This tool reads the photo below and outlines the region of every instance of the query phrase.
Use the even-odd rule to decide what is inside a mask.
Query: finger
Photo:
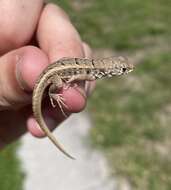
[[[40,47],[46,52],[49,57],[50,61],[53,62],[63,57],[84,57],[82,42],[78,33],[74,27],[71,23],[68,17],[64,11],[57,6],[52,4],[48,4],[44,9],[42,13],[38,27],[37,35]]]
[[[62,57],[84,57],[84,51],[81,39],[80,39],[79,35],[64,12],[58,7],[52,4],[50,4],[45,7],[43,12],[42,13],[39,24],[37,34],[39,44],[42,49],[46,52],[48,56],[50,61],[53,62],[61,58]],[[63,95],[66,100],[67,104],[70,105],[69,110],[71,112],[77,112],[81,110],[85,107],[85,93],[84,91],[84,96],[82,96],[84,87],[84,85],[83,85],[78,88],[72,89],[67,90]],[[78,99],[73,104],[73,99],[76,99],[76,97],[80,97]]]
[[[24,1],[12,0],[14,1],[8,0],[1,0],[0,3],[0,12],[2,16],[0,18],[0,29],[1,27],[0,34],[0,52],[1,56],[4,53],[8,52],[10,50],[20,47],[29,42],[30,38],[31,39],[34,32],[41,12],[43,5],[43,0],[34,0]]]
[[[0,58],[0,108],[1,110],[10,109],[17,109],[17,108],[25,105],[31,102],[31,97],[29,93],[27,93],[30,89],[30,92],[34,84],[34,78],[36,77],[37,73],[39,70],[36,65],[39,63],[38,66],[43,65],[44,67],[48,64],[48,60],[45,54],[37,48],[36,48],[32,46],[27,46],[10,52],[6,54]],[[38,71],[35,70],[37,69]]]
[[[83,47],[84,54],[86,58],[92,58],[92,51],[90,47],[87,43],[84,42],[82,43]]]
[[[60,113],[58,107],[56,110],[56,107],[54,112],[54,109],[52,109],[51,105],[46,105],[45,110],[42,106],[43,117],[43,121],[44,120],[47,126],[51,131],[55,129],[57,126],[58,125],[65,119],[61,114],[53,114],[56,113]],[[31,116],[27,119],[27,128],[28,130],[33,136],[41,138],[45,136],[46,136],[44,132],[42,130],[38,124],[35,120],[34,116],[33,115],[29,115]]]

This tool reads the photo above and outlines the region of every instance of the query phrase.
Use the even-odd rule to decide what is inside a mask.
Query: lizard
[[[43,118],[42,109],[41,105],[43,100],[44,92],[48,89],[49,98],[52,105],[54,108],[57,104],[65,117],[66,115],[63,109],[64,107],[67,108],[67,105],[65,104],[65,100],[62,96],[58,91],[66,86],[68,86],[72,83],[78,81],[93,81],[97,79],[108,77],[117,76],[129,73],[133,70],[134,66],[133,64],[129,62],[127,58],[122,56],[114,56],[106,58],[98,59],[74,58],[62,58],[48,66],[44,70],[37,79],[33,92],[32,102],[33,114],[36,120],[40,127],[44,132],[46,136],[50,139],[55,146],[68,157],[72,159],[76,159],[64,150],[64,149],[58,142],[47,126]]]

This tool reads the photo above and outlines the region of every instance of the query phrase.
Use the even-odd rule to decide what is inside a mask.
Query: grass
[[[171,147],[170,141],[171,131],[170,125],[171,121],[170,115],[171,113],[171,88],[169,88],[171,79],[169,60],[171,61],[171,55],[166,53],[158,55],[154,54],[149,57],[144,59],[141,65],[138,65],[135,72],[126,77],[110,80],[109,80],[106,86],[105,81],[98,84],[98,90],[94,93],[89,106],[92,110],[95,126],[91,132],[91,139],[94,145],[104,151],[107,156],[112,167],[111,172],[126,177],[135,189],[147,189],[151,190],[166,189],[171,189],[171,162],[170,153]],[[106,103],[106,100],[110,101],[110,104]]]
[[[137,49],[156,44],[156,38],[160,36],[165,39],[171,39],[170,32],[171,34],[170,21],[170,0],[165,0],[165,3],[161,0],[151,1],[146,0],[142,1],[132,0],[121,0],[123,1],[109,0],[104,1],[92,0],[82,1],[80,0],[70,3],[66,0],[61,1],[56,1],[66,9],[72,17],[74,23],[80,32],[84,40],[89,42],[94,48],[104,47],[105,48],[113,48],[119,50],[134,51]]]
[[[15,144],[8,146],[7,148],[0,152],[0,189],[3,190],[22,190],[22,186],[23,174],[20,169],[20,164],[18,159],[16,156],[16,150],[18,146],[19,145],[15,143]]]

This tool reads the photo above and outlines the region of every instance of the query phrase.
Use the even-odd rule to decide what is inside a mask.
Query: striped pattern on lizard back
[[[61,94],[57,94],[57,91],[72,82],[79,81],[90,81],[106,77],[118,76],[121,75],[126,74],[132,71],[134,66],[128,62],[127,58],[121,56],[117,57],[113,57],[100,59],[92,59],[70,58],[65,58],[61,59],[54,63],[48,66],[42,73],[39,77],[34,88],[33,95],[33,110],[34,116],[40,127],[59,150],[61,150],[67,157],[74,158],[68,154],[57,141],[46,125],[45,121],[44,121],[41,109],[42,100],[43,98],[44,92],[49,85],[49,96],[52,106],[54,107],[56,106],[55,101],[60,108],[63,114],[63,115],[67,116],[63,110],[63,106],[67,108],[67,105],[65,105],[65,101]]]

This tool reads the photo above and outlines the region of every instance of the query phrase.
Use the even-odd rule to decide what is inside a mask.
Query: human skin
[[[65,12],[59,7],[53,4],[44,4],[42,0],[19,1],[17,0],[0,0],[0,11],[2,16],[0,18],[0,77],[0,148],[4,147],[8,144],[17,139],[28,130],[34,137],[44,137],[45,134],[40,129],[33,116],[31,105],[32,97],[32,92],[37,78],[44,68],[51,63],[63,57],[91,57],[91,51],[88,45],[84,43]],[[68,113],[78,112],[84,109],[86,102],[86,95],[90,93],[85,91],[85,83],[79,83],[76,88],[70,88],[62,92],[68,106]],[[45,101],[45,105],[43,106],[43,110],[47,124],[50,128],[52,130],[65,119],[64,117],[58,108],[55,109],[50,106],[49,101]],[[93,89],[94,83],[89,83],[89,90]]]

